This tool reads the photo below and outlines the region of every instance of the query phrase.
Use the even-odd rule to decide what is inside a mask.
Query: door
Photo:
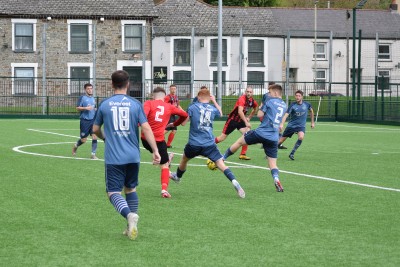
[[[133,97],[137,98],[140,101],[142,101],[142,67],[123,67],[123,71],[124,70],[129,73],[130,81],[130,85],[128,90],[128,94]]]

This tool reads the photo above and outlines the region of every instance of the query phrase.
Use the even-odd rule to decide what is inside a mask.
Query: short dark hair
[[[84,83],[84,89],[85,89],[90,86],[92,87],[94,86],[90,83],[86,83],[85,85]]]
[[[129,81],[129,75],[126,71],[122,70],[118,70],[114,72],[111,74],[112,84],[115,89],[122,89],[126,87],[128,85]]]
[[[158,93],[162,92],[162,93],[166,94],[166,92],[164,88],[160,87],[156,87],[153,91],[153,93]]]
[[[303,96],[304,95],[303,91],[299,90],[298,90],[294,93],[297,94],[301,94]]]
[[[281,85],[277,84],[273,84],[269,86],[268,89],[270,90],[274,90],[281,91],[282,93],[282,89]]]
[[[171,88],[172,87],[178,87],[174,84],[171,84],[169,87]]]

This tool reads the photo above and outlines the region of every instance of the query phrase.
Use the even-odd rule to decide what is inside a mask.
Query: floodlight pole
[[[218,64],[217,75],[218,86],[217,95],[217,102],[222,108],[222,0],[219,0],[218,3],[218,54],[217,59]]]
[[[318,90],[316,82],[317,74],[317,53],[316,49],[317,47],[317,6],[318,0],[315,0],[314,3],[314,70],[313,74],[314,86],[314,90]]]

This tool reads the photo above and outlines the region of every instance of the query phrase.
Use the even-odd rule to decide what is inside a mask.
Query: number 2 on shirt
[[[129,107],[119,107],[113,106],[111,109],[111,110],[113,114],[113,118],[114,130],[116,131],[120,130],[121,131],[128,131],[129,129],[129,119],[130,121],[129,114]]]

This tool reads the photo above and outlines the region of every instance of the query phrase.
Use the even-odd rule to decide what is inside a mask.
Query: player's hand
[[[90,105],[89,104],[86,108],[86,110],[92,110],[94,107]]]
[[[154,152],[153,153],[153,165],[155,165],[160,163],[161,157],[158,151]]]
[[[315,127],[315,123],[311,123],[311,128],[314,129]]]
[[[168,123],[170,124],[167,124],[166,128],[174,127],[174,124],[172,123]]]
[[[245,123],[246,127],[250,130],[251,129],[251,125],[247,120]]]
[[[214,95],[210,95],[210,99],[211,101],[215,101],[215,96]]]

